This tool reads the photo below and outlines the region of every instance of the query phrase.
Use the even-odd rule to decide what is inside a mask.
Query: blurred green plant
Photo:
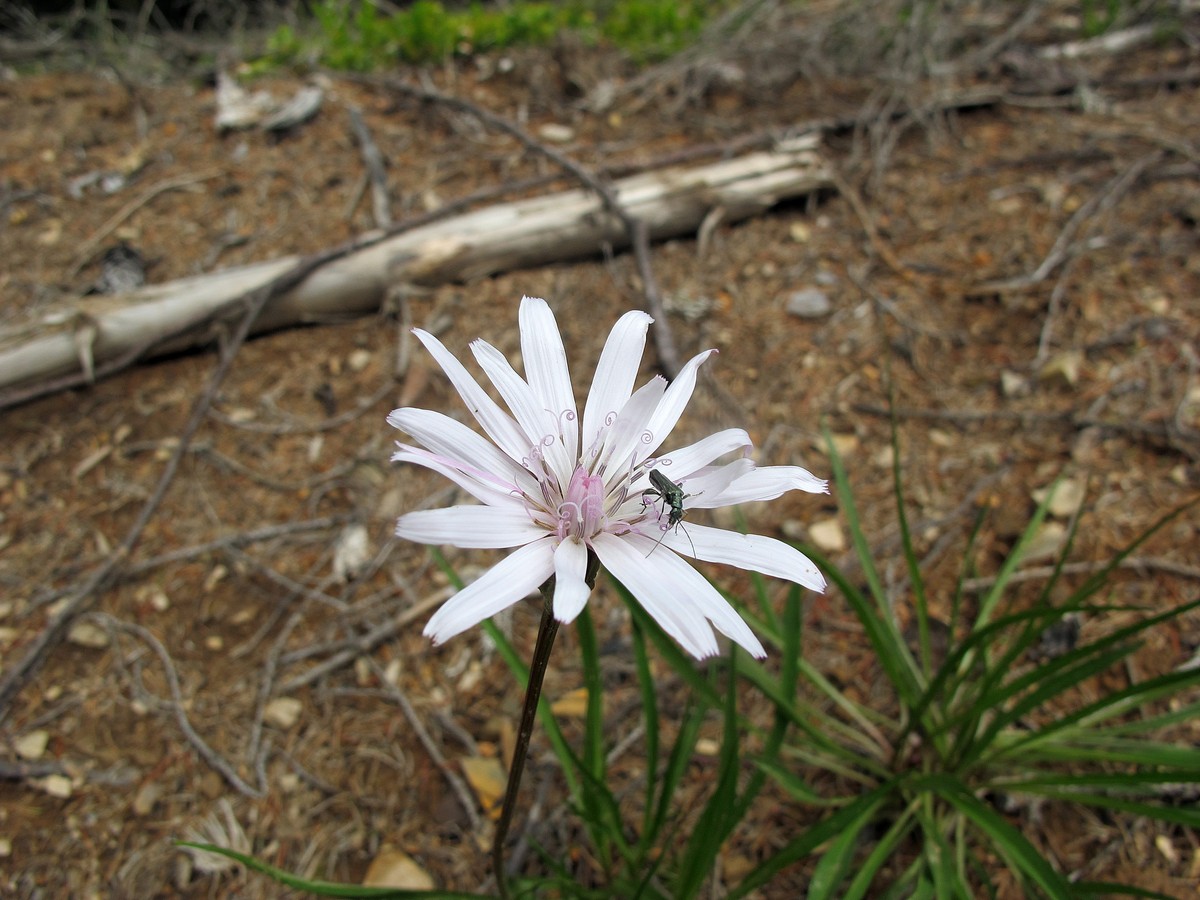
[[[463,8],[447,9],[439,0],[419,0],[394,14],[385,14],[367,0],[320,0],[312,5],[312,28],[279,27],[269,38],[265,55],[252,67],[259,71],[292,64],[320,64],[338,70],[366,71],[404,61],[414,63],[434,62],[458,54],[467,54],[522,45],[546,45],[561,31],[575,31],[587,42],[609,41],[639,60],[662,58],[680,50],[696,37],[710,16],[727,4],[657,0],[576,0],[562,4],[529,0],[494,6],[473,2]]]
[[[543,698],[538,719],[563,772],[568,798],[587,838],[588,887],[551,851],[536,847],[542,874],[513,876],[510,895],[685,900],[697,897],[717,869],[723,844],[772,782],[800,806],[817,811],[817,822],[794,836],[736,884],[725,884],[723,897],[737,898],[770,884],[786,868],[805,861],[812,867],[807,898],[873,897],[968,898],[998,895],[996,864],[1010,870],[1024,896],[1062,898],[1095,895],[1165,896],[1122,884],[1069,881],[1004,810],[1005,802],[1042,798],[1146,817],[1170,825],[1200,828],[1200,810],[1193,804],[1172,805],[1171,797],[1200,783],[1200,751],[1163,740],[1165,730],[1200,715],[1200,667],[1186,666],[1081,701],[1081,686],[1127,661],[1147,631],[1200,607],[1200,600],[1156,612],[1094,601],[1122,560],[1196,501],[1166,515],[1059,602],[1053,602],[1076,531],[1072,528],[1052,574],[1033,601],[1018,609],[1011,597],[1017,568],[1045,518],[1053,493],[1042,502],[980,600],[967,603],[965,586],[985,514],[975,521],[945,627],[935,622],[906,516],[899,463],[893,463],[893,488],[916,630],[906,635],[899,627],[857,511],[844,464],[827,434],[834,479],[861,570],[861,586],[805,546],[847,601],[872,646],[890,699],[869,706],[839,688],[804,658],[800,588],[790,587],[779,610],[765,579],[753,576],[753,608],[729,598],[774,651],[764,664],[738,652],[702,667],[684,653],[619,583],[613,586],[632,614],[632,647],[641,708],[641,796],[616,792],[611,784],[599,642],[586,606],[576,622],[586,700],[581,747],[573,747]],[[292,887],[330,897],[465,897],[461,893],[398,891],[299,879],[256,859],[209,845],[190,845],[231,857]],[[1054,654],[1036,655],[1046,634],[1079,617],[1146,614],[1079,643],[1066,639]],[[720,720],[723,734],[707,796],[696,802],[694,783],[682,794],[705,724]],[[668,723],[661,714],[662,665],[671,670],[690,694],[683,714]],[[521,686],[529,667],[503,633],[489,621],[485,630]],[[738,709],[747,692],[765,696],[773,709],[770,722],[755,721]],[[434,556],[456,587],[462,581],[436,550]],[[893,460],[902,459],[893,433]]]
[[[1161,896],[1119,884],[1070,882],[998,807],[1005,803],[1040,798],[1088,805],[1192,828],[1200,827],[1200,809],[1170,803],[1172,793],[1200,783],[1200,751],[1156,738],[1164,729],[1197,716],[1200,667],[1188,666],[1108,692],[1089,702],[1073,702],[1085,682],[1120,665],[1138,648],[1141,635],[1200,606],[1199,600],[1157,612],[1094,602],[1116,567],[1143,542],[1196,501],[1166,515],[1060,602],[1052,602],[1075,532],[1073,527],[1052,573],[1034,602],[1021,610],[1008,603],[1015,572],[1044,519],[1052,494],[1042,503],[971,614],[963,591],[983,515],[982,511],[968,544],[948,623],[936,629],[905,511],[899,462],[893,464],[894,493],[917,633],[902,634],[858,516],[843,462],[828,439],[837,490],[866,586],[859,586],[807,548],[852,607],[876,654],[893,702],[884,710],[859,704],[804,661],[797,666],[803,682],[825,701],[821,708],[782,704],[798,734],[774,757],[762,755],[757,764],[798,801],[835,810],[824,822],[795,839],[728,896],[737,897],[768,882],[783,867],[814,852],[820,854],[808,893],[809,898],[882,896],[961,898],[998,895],[987,859],[1001,859],[1027,895],[1061,898],[1091,894]],[[1068,639],[1048,658],[1034,661],[1047,633],[1071,634],[1072,619],[1114,613],[1147,613],[1139,620],[1075,646]],[[800,765],[836,774],[855,789],[841,796],[824,796],[796,770]],[[740,663],[742,673],[774,698],[782,687],[780,681]],[[767,610],[755,628],[784,647],[787,636]],[[885,872],[889,890],[878,894]],[[901,459],[893,434],[894,461]]]

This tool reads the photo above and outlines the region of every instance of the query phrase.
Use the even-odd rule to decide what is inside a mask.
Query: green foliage
[[[265,58],[255,66],[259,69],[298,63],[317,63],[339,70],[365,71],[402,61],[421,63],[441,60],[450,56],[523,45],[547,45],[558,32],[571,29],[590,41],[606,39],[638,59],[658,58],[678,51],[697,35],[712,10],[723,5],[663,0],[625,0],[557,3],[528,0],[495,6],[474,2],[464,8],[447,9],[439,0],[419,0],[393,14],[385,14],[367,0],[320,0],[312,5],[312,34],[302,35],[289,26],[281,26],[269,39]]]
[[[1008,600],[1016,567],[1046,514],[1047,499],[1033,517],[989,589],[968,616],[960,588],[951,599],[950,638],[941,660],[931,647],[931,620],[923,578],[907,528],[899,467],[894,468],[894,491],[916,625],[916,638],[906,639],[896,622],[854,504],[843,464],[829,441],[835,481],[863,574],[860,587],[812,552],[862,624],[895,700],[887,714],[860,706],[803,664],[798,672],[836,717],[800,702],[786,709],[799,733],[777,758],[760,759],[759,766],[799,802],[838,809],[826,822],[839,823],[818,859],[809,896],[866,897],[884,871],[898,896],[971,897],[996,893],[983,858],[1001,859],[1029,896],[1068,897],[1084,891],[1126,893],[1120,886],[1069,883],[989,798],[1044,798],[1119,810],[1193,828],[1200,825],[1200,810],[1175,808],[1161,798],[1167,785],[1200,783],[1200,753],[1154,739],[1157,731],[1200,712],[1195,696],[1200,670],[1185,668],[1129,685],[1083,705],[1070,703],[1082,683],[1123,663],[1149,629],[1200,607],[1199,601],[1157,612],[1042,661],[1029,661],[1044,632],[1072,617],[1135,611],[1095,602],[1115,567],[1141,543],[1183,510],[1167,515],[1059,603],[1052,601],[1071,542],[1033,605],[1014,610]],[[805,832],[731,895],[765,884],[780,867],[814,851],[813,837]],[[826,796],[794,773],[798,767],[859,776],[852,793]],[[765,618],[755,628],[782,645],[785,636]],[[915,861],[893,859],[900,847],[919,847]],[[1155,712],[1158,703],[1171,698],[1171,712]],[[806,730],[819,722],[823,740]]]
[[[1114,569],[1145,540],[1188,507],[1170,513],[1056,603],[1070,538],[1053,574],[1032,604],[1013,604],[1013,575],[1049,507],[1046,498],[978,603],[965,602],[963,587],[982,517],[967,540],[962,576],[951,597],[948,646],[939,653],[933,647],[934,620],[903,503],[901,471],[893,468],[893,487],[917,630],[914,637],[901,632],[858,516],[845,467],[829,440],[834,479],[862,573],[855,582],[807,548],[856,615],[877,658],[893,700],[875,709],[851,698],[803,658],[801,590],[792,585],[780,608],[763,578],[754,578],[752,604],[733,601],[772,652],[762,664],[733,649],[728,659],[698,667],[619,583],[613,586],[631,613],[633,663],[641,702],[641,780],[619,795],[611,785],[599,641],[586,607],[576,621],[586,699],[582,741],[574,748],[543,698],[538,719],[561,768],[571,808],[581,821],[594,887],[586,887],[555,853],[539,848],[540,874],[516,877],[512,896],[629,897],[669,900],[702,896],[724,846],[768,784],[813,814],[814,824],[796,833],[737,884],[723,884],[724,896],[738,899],[770,884],[786,868],[809,861],[809,898],[921,897],[954,899],[997,895],[995,866],[1008,867],[1023,896],[1061,898],[1089,895],[1161,896],[1141,889],[1099,882],[1069,882],[997,801],[1006,798],[1043,798],[1152,818],[1170,825],[1200,828],[1200,809],[1169,804],[1167,788],[1200,784],[1200,752],[1164,741],[1163,730],[1200,715],[1200,668],[1184,667],[1104,693],[1078,690],[1085,681],[1121,665],[1148,630],[1200,607],[1200,600],[1160,611],[1139,611],[1097,602]],[[1073,617],[1113,613],[1124,623],[1046,659],[1031,659],[1046,630]],[[249,857],[205,845],[289,886],[328,896],[386,896],[352,885],[304,881]],[[689,782],[702,730],[720,722],[721,746],[702,787]],[[530,669],[504,634],[489,622],[483,626],[520,686]],[[689,694],[682,712],[667,722],[659,689],[665,666]],[[768,722],[739,713],[739,697],[758,693],[774,710]],[[458,588],[458,575],[435,550],[434,558]],[[388,896],[467,896],[454,894],[404,892]]]

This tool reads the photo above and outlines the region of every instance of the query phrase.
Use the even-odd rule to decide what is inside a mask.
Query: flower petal
[[[613,327],[600,356],[584,410],[581,447],[584,453],[600,449],[593,445],[601,429],[624,407],[630,396],[639,369],[648,327],[653,319],[643,312],[634,310],[624,314]]]
[[[483,479],[514,491],[536,489],[536,481],[523,469],[490,442],[462,423],[441,413],[418,408],[401,408],[393,411],[387,418],[388,423],[410,435],[431,452],[448,458],[465,471],[474,471]]]
[[[759,659],[766,655],[761,643],[732,607],[699,573],[673,553],[660,547],[655,554],[655,541],[637,534],[617,535],[603,533],[593,538],[593,547],[604,566],[630,590],[651,616],[689,652],[698,658],[716,655],[718,647],[708,622]]]
[[[567,359],[560,332],[552,310],[544,299],[523,296],[519,310],[519,323],[523,361],[528,383],[544,407],[557,417],[565,440],[567,456],[573,460],[578,458],[578,427],[575,399]]]
[[[529,441],[512,417],[493,401],[459,361],[444,346],[437,338],[421,329],[412,329],[414,333],[442,368],[470,411],[490,438],[512,459],[518,463],[528,455]]]
[[[547,535],[547,530],[533,522],[523,504],[514,499],[511,504],[504,506],[463,505],[439,509],[415,511],[399,517],[395,533],[399,537],[425,544],[441,544],[464,548],[508,548],[523,545]]]
[[[772,500],[791,490],[799,490],[811,493],[828,493],[828,482],[797,466],[758,467],[738,478],[720,493],[705,498],[705,502],[694,505],[708,508],[746,502]]]
[[[685,492],[689,498],[685,508],[712,508],[730,505],[724,498],[731,486],[754,471],[756,467],[752,459],[743,457],[722,465],[704,467],[685,478]]]
[[[722,529],[693,524],[680,534],[673,528],[663,536],[663,545],[685,555],[709,562],[729,565],[788,580],[818,592],[824,592],[826,585],[825,578],[809,558],[788,544],[766,536],[750,534],[746,535]]]
[[[684,365],[674,380],[672,380],[649,423],[649,431],[655,440],[643,448],[635,462],[640,462],[658,449],[673,430],[691,397],[695,387],[697,374],[700,365],[718,351],[710,349],[695,356]]]
[[[753,445],[747,432],[742,429],[727,429],[704,438],[693,444],[660,457],[655,462],[655,466],[674,481],[679,482],[699,469],[710,464],[716,459],[730,453],[739,452],[746,457],[753,449]]]
[[[543,407],[540,399],[514,369],[502,353],[486,341],[476,340],[469,345],[477,361],[504,399],[527,437],[525,457],[528,465],[536,465],[533,460],[534,450],[547,460],[561,488],[569,482],[575,461],[567,456],[561,439],[559,418],[550,410]]]
[[[573,621],[584,607],[591,591],[585,580],[588,556],[586,543],[573,538],[569,538],[560,542],[554,553],[554,567],[556,582],[553,602],[554,616],[560,623],[567,624]]]
[[[461,464],[423,449],[400,444],[400,449],[391,456],[393,462],[406,462],[422,466],[438,473],[449,479],[482,503],[492,506],[502,506],[514,499],[521,492],[506,489],[500,485],[498,479],[485,478],[488,474],[464,469]]]
[[[628,470],[627,462],[636,449],[647,445],[653,438],[647,427],[650,418],[660,402],[668,383],[660,376],[656,376],[632,395],[620,411],[611,427],[603,432],[604,442],[595,471],[607,470],[606,479],[620,472],[623,476]]]
[[[519,548],[487,571],[478,579],[458,592],[437,610],[426,625],[423,633],[439,644],[501,611],[526,596],[544,583],[553,571],[553,540],[548,537]]]

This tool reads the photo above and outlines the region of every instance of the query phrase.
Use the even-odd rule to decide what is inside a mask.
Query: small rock
[[[701,738],[696,741],[695,750],[699,756],[716,757],[720,751],[720,742],[712,738]]]
[[[71,797],[73,792],[73,786],[70,778],[59,774],[54,774],[38,779],[30,779],[30,783],[39,788],[49,795],[59,799],[66,799]]]
[[[371,352],[365,349],[357,349],[350,354],[346,363],[353,372],[361,372],[370,364],[371,358]]]
[[[575,138],[575,130],[569,126],[558,123],[548,123],[538,127],[538,134],[543,140],[554,143],[567,143],[571,141]]]
[[[1075,479],[1066,479],[1059,482],[1048,507],[1049,514],[1058,518],[1069,518],[1077,513],[1081,507],[1085,496],[1085,488],[1082,481]],[[1035,502],[1039,504],[1045,503],[1050,491],[1050,487],[1033,490],[1032,495]]]
[[[147,782],[138,789],[134,796],[131,806],[135,814],[140,817],[144,817],[150,814],[163,794],[163,787],[157,782]]]
[[[1025,376],[1015,372],[1006,370],[1001,373],[1001,391],[1003,396],[1007,398],[1014,398],[1026,396],[1030,393],[1029,381]]]
[[[74,624],[68,634],[68,641],[73,644],[91,649],[106,649],[110,643],[110,636],[106,630],[90,622],[85,621]]]
[[[826,316],[832,312],[833,306],[827,294],[822,290],[815,288],[806,288],[792,293],[788,296],[785,307],[788,313],[804,319],[814,319]]]
[[[42,757],[48,744],[49,734],[46,730],[40,729],[26,733],[14,741],[14,749],[18,756],[27,761],[35,761]]]
[[[1066,527],[1056,522],[1044,522],[1027,545],[1022,556],[1022,561],[1029,561],[1054,557],[1059,553],[1066,537]]]
[[[505,792],[507,781],[507,774],[499,760],[494,757],[470,757],[460,760],[463,772],[483,808],[489,815],[494,811],[498,813],[500,802]]]
[[[264,709],[264,718],[266,722],[282,729],[291,728],[299,720],[303,707],[302,702],[298,699],[290,697],[279,697],[268,702]]]
[[[12,852],[12,844],[10,839],[6,838],[0,838],[0,858],[7,858],[11,856]]]
[[[812,523],[808,530],[810,539],[817,548],[825,552],[843,552],[846,548],[847,544],[839,522],[836,518],[831,518]]]
[[[340,581],[350,581],[370,559],[369,533],[363,524],[352,524],[345,527],[339,536],[333,559],[333,573]]]
[[[406,853],[385,843],[370,864],[362,882],[364,886],[381,887],[414,890],[431,890],[435,888],[435,883],[432,877]]]
[[[211,635],[206,637],[204,642],[207,649],[214,652],[222,650],[224,646],[223,638],[219,635]]]
[[[792,240],[797,243],[805,243],[809,241],[811,237],[811,227],[805,222],[794,222],[789,229],[789,235]]]
[[[1078,382],[1084,357],[1082,351],[1072,350],[1057,354],[1044,364],[1037,374],[1041,380],[1048,383],[1057,381],[1073,388]]]
[[[569,692],[552,703],[551,708],[552,713],[557,716],[581,718],[587,713],[588,692],[586,688],[579,688]]]

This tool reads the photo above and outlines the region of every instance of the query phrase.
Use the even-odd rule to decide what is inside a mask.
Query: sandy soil
[[[691,238],[655,246],[653,260],[683,357],[709,346],[721,349],[681,428],[680,442],[723,426],[748,427],[764,462],[831,471],[819,435],[826,423],[844,448],[858,503],[889,579],[903,578],[891,498],[886,371],[894,383],[907,495],[936,610],[943,613],[977,507],[992,506],[974,562],[990,575],[1036,507],[1031,494],[1063,474],[1087,490],[1072,562],[1100,562],[1200,487],[1200,257],[1196,79],[1197,53],[1169,38],[1122,55],[1046,67],[1037,83],[998,60],[953,87],[993,86],[1002,99],[979,108],[827,133],[823,151],[844,176],[847,189],[774,209],[737,227],[718,227],[702,252]],[[263,858],[311,876],[357,880],[385,846],[403,849],[442,887],[475,890],[487,883],[488,813],[460,803],[398,704],[405,697],[456,774],[466,758],[495,758],[509,741],[522,699],[503,663],[476,631],[433,649],[419,630],[447,586],[425,549],[390,539],[398,512],[447,502],[444,481],[389,464],[388,411],[402,402],[465,415],[458,399],[417,349],[403,377],[394,376],[402,319],[395,309],[370,318],[276,334],[247,344],[121,580],[98,594],[73,638],[51,651],[0,723],[0,892],[19,897],[279,896],[279,888],[241,871],[208,873],[170,842],[215,821]],[[195,75],[121,82],[100,68],[80,73],[10,74],[0,87],[0,319],[12,327],[95,285],[104,252],[122,240],[143,255],[151,283],[332,245],[373,227],[360,154],[345,109],[357,105],[386,158],[396,218],[551,167],[465,117],[335,77],[318,117],[284,135],[215,132],[213,87]],[[118,545],[153,487],[216,358],[207,352],[144,365],[90,387],[3,411],[0,475],[0,662],[7,670],[62,602]],[[570,126],[563,150],[588,166],[636,166],[680,148],[857,114],[879,102],[882,80],[865,74],[716,84],[689,97],[665,84],[626,96],[601,115],[578,107],[579,86],[630,74],[613,54],[564,50],[516,53],[506,74],[467,62],[428,71],[437,86],[527,124]],[[612,322],[642,298],[631,257],[593,258],[407,296],[405,313],[461,354],[476,336],[515,352],[520,295],[545,296],[557,312],[580,389]],[[1125,880],[1175,896],[1195,896],[1200,880],[1196,835],[1093,812],[1053,807],[1009,813],[1064,871]],[[1156,535],[1110,586],[1114,601],[1158,607],[1196,596],[1196,512]],[[870,688],[872,662],[846,604],[835,593],[806,601],[807,655],[833,679]],[[594,862],[569,850],[576,831],[547,747],[536,738],[524,797],[543,801],[533,836],[590,881]],[[637,726],[624,610],[605,584],[591,604],[606,647],[613,740]],[[767,792],[724,852],[731,874],[819,814]],[[1200,648],[1200,618],[1155,631],[1133,662],[1088,689],[1111,688],[1184,663]],[[840,522],[838,499],[798,495],[746,512],[754,531],[808,538],[813,523]],[[577,642],[563,634],[546,686],[552,700],[580,687]],[[369,563],[355,578],[338,575],[333,558],[349,527],[365,528]],[[196,183],[154,195],[111,227],[85,260],[79,251],[143,190],[192,174]],[[506,623],[519,650],[531,651],[538,607],[527,602]],[[812,319],[789,313],[789,299],[807,288],[824,292],[830,310]],[[799,864],[762,896],[796,897],[811,868]],[[681,795],[686,808],[711,788],[701,759]],[[643,775],[636,740],[614,764],[624,781]],[[496,555],[447,551],[467,577]],[[125,175],[115,192],[77,179],[100,171]],[[343,652],[374,629],[405,622],[364,651]],[[736,592],[746,579],[714,568],[709,575]],[[282,76],[264,85],[282,94],[302,83]],[[1057,78],[1089,83],[1086,91],[1050,89]],[[1172,735],[1196,746],[1200,724]],[[683,697],[664,669],[664,698]]]

